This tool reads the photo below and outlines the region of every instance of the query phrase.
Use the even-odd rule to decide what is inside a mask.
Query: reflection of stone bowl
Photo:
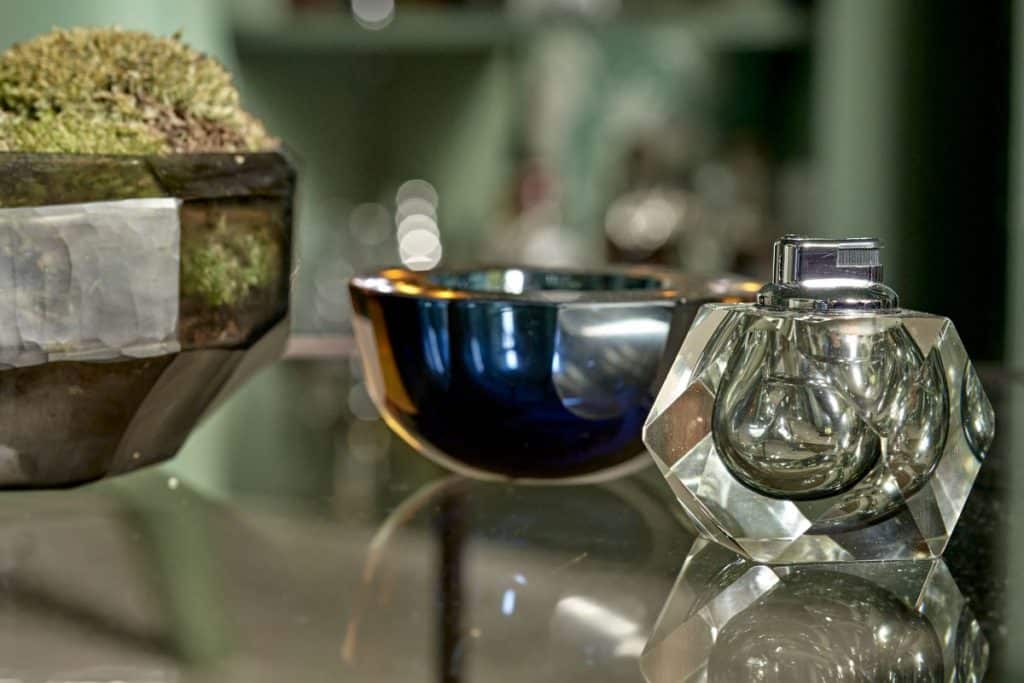
[[[0,487],[58,486],[80,483],[172,457],[200,417],[264,360],[280,351],[288,302],[294,172],[287,160],[278,153],[173,155],[153,157],[0,153]]]
[[[736,278],[695,278],[663,270],[640,268],[594,272],[498,268],[419,274],[397,268],[352,280],[350,287],[354,311],[354,327],[372,397],[391,427],[416,449],[448,468],[477,477],[537,480],[556,478],[594,479],[614,476],[647,464],[639,433],[668,360],[702,302],[749,300],[759,285]]]

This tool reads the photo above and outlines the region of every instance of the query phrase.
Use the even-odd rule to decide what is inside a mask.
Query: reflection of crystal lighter
[[[773,281],[761,290],[756,304],[706,305],[698,314],[645,424],[644,439],[669,483],[704,534],[757,561],[830,561],[932,557],[942,553],[994,434],[994,413],[952,323],[947,318],[900,309],[895,291],[883,284],[877,239],[826,240],[787,236],[775,243]]]
[[[639,661],[647,683],[671,683],[698,680],[708,683],[736,683],[742,681],[925,681],[946,683],[985,680],[990,649],[985,634],[943,560],[760,565],[739,560],[736,555],[712,544],[695,541]]]

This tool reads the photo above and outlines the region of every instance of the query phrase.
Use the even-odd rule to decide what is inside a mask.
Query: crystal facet
[[[961,398],[962,404],[962,419],[966,438],[971,447],[979,458],[983,458],[989,449],[994,438],[995,424],[995,418],[992,406],[982,387],[980,380],[973,366],[969,364],[964,371],[963,389]]]
[[[988,661],[988,643],[942,559],[764,566],[756,564],[699,539],[690,552],[641,657],[641,668],[648,683],[761,681],[785,683],[863,681],[981,681]]]
[[[926,558],[942,554],[994,432],[993,412],[953,325],[945,318],[904,310],[831,313],[770,309],[763,306],[708,304],[699,312],[643,428],[645,441],[683,506],[708,537],[751,559],[767,562],[832,561]]]

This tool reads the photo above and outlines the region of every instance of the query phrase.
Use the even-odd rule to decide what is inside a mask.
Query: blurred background
[[[417,268],[485,261],[591,266],[610,261],[654,261],[698,271],[735,271],[764,276],[771,240],[784,231],[826,236],[877,235],[885,239],[888,277],[909,307],[951,315],[975,358],[1004,360],[1013,344],[1013,236],[1014,126],[1012,87],[1012,2],[999,1],[969,8],[959,3],[871,0],[183,0],[172,4],[152,0],[17,0],[0,5],[0,47],[57,26],[114,24],[166,34],[181,29],[187,42],[220,58],[236,73],[246,102],[291,148],[301,168],[300,244],[293,312],[293,330],[304,335],[347,335],[349,310],[342,282],[354,272],[400,261]]]
[[[238,499],[292,509],[311,518],[381,520],[406,494],[438,474],[385,428],[366,394],[351,339],[346,279],[355,273],[399,262],[417,270],[487,261],[591,267],[610,262],[653,262],[701,272],[731,271],[766,277],[772,239],[786,232],[823,236],[880,236],[888,279],[907,307],[951,316],[975,360],[1021,367],[1024,355],[1024,106],[1024,6],[1007,0],[974,3],[874,0],[179,0],[6,0],[0,4],[0,48],[56,27],[113,25],[168,34],[180,29],[186,42],[221,59],[236,75],[246,105],[286,142],[300,170],[290,357],[261,374],[192,436],[183,453],[162,470],[205,500]],[[396,472],[409,486],[395,491]]]

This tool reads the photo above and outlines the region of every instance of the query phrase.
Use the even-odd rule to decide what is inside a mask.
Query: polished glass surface
[[[614,481],[581,485],[518,485],[470,480],[438,469],[393,435],[377,416],[352,359],[282,361],[247,384],[167,465],[72,489],[0,495],[0,681],[170,682],[355,681],[374,683],[644,682],[642,653],[680,593],[673,587],[695,540],[693,529],[654,467]],[[825,666],[809,645],[818,642],[828,618],[845,618],[851,628],[830,637],[829,649],[860,673],[899,672],[903,680],[942,680],[949,667],[948,648],[934,625],[934,614],[908,604],[880,563],[881,579],[843,573],[833,582],[783,578],[784,590],[762,596],[720,632],[709,658],[716,681],[770,663],[787,682],[829,680],[794,674]],[[1012,644],[1024,613],[1024,591],[1011,580],[1024,568],[1024,547],[1013,528],[1024,515],[1012,494],[1024,485],[1010,461],[1016,436],[1010,428],[997,436],[944,557],[951,581],[980,626],[961,625],[957,657],[974,662],[988,642],[988,681],[1013,681],[1024,665]],[[1024,382],[1007,372],[982,369],[979,375],[1003,421],[1023,409]],[[710,597],[736,577],[710,573],[697,588]],[[689,640],[662,650],[676,659],[698,643]],[[784,646],[784,659],[770,659],[774,646]],[[884,626],[893,640],[876,639]],[[788,632],[768,628],[782,621]]]
[[[87,681],[146,683],[256,683],[287,680],[374,683],[573,683],[644,683],[644,653],[696,537],[656,467],[601,484],[528,486],[475,481],[445,473],[392,434],[375,413],[353,359],[282,361],[252,380],[166,465],[73,489],[0,494],[0,681]],[[792,586],[754,601],[722,628],[710,660],[718,681],[769,659],[774,646],[785,646],[784,681],[822,680],[791,673],[815,670],[819,659],[811,648],[828,616],[850,624],[828,649],[870,681],[876,672],[903,672],[906,680],[932,680],[948,670],[947,648],[929,615],[908,604],[889,576],[879,579],[846,573],[830,583],[791,578]],[[1016,528],[1024,518],[1019,502],[1024,480],[1010,462],[1024,442],[1009,426],[997,435],[943,559],[988,645],[988,681],[1016,681],[1024,672],[1024,657],[1014,645],[1024,617],[1024,589],[1012,578],[1024,575],[1024,538]],[[1009,371],[980,367],[978,374],[1004,426],[1024,415],[1024,381]],[[960,641],[957,658],[975,662],[981,644],[976,636]],[[801,631],[763,635],[766,625],[782,620]],[[709,597],[732,578],[728,576],[698,584]],[[793,616],[813,601],[821,607],[813,619]],[[665,650],[677,658],[696,640]],[[875,639],[887,627],[890,641]],[[972,634],[970,620],[958,632]]]
[[[947,318],[898,309],[881,312],[812,312],[768,309],[759,305],[708,305],[701,309],[680,350],[645,427],[645,440],[663,473],[684,506],[713,539],[754,560],[772,562],[919,559],[940,556],[957,521],[994,433],[994,414],[953,325]]]
[[[621,292],[631,290],[655,290],[671,288],[671,283],[653,275],[619,273],[582,273],[547,271],[529,268],[513,269],[494,268],[447,273],[436,273],[428,276],[428,280],[443,287],[472,292],[494,292],[508,294],[521,294],[526,291],[539,292],[571,292],[575,291],[596,292]]]
[[[758,284],[738,278],[688,276],[657,268],[636,267],[591,271],[497,268],[424,274],[394,268],[350,281],[354,331],[363,362],[370,396],[392,428],[417,450],[451,470],[477,477],[509,480],[565,479],[588,480],[611,478],[647,465],[640,433],[663,373],[666,350],[679,342],[701,302],[751,300]]]

